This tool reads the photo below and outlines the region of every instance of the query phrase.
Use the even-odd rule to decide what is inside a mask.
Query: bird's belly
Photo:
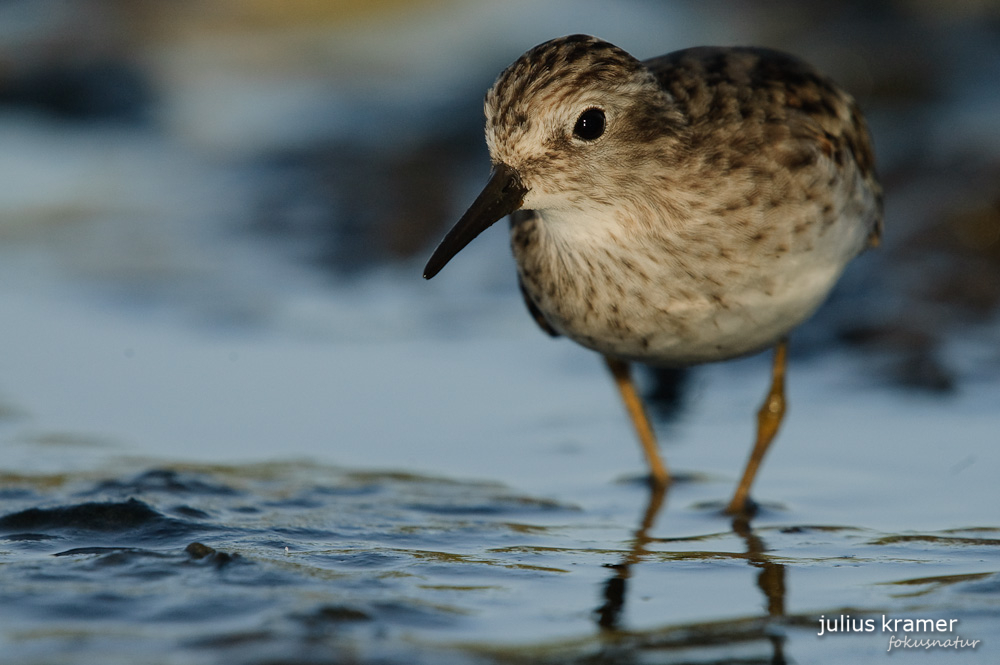
[[[839,210],[838,214],[814,217],[757,217],[758,237],[741,237],[716,217],[701,221],[696,233],[679,234],[656,226],[630,234],[622,233],[616,219],[548,219],[535,212],[512,223],[512,246],[525,293],[552,328],[584,346],[607,355],[661,366],[682,366],[729,359],[771,347],[812,314],[831,291],[847,263],[866,246],[871,231],[863,213]]]
[[[538,280],[535,272],[519,264],[521,279],[531,300],[554,329],[582,345],[604,354],[661,366],[684,366],[729,359],[771,347],[814,312],[835,284],[846,261],[837,257],[826,261],[814,256],[800,262],[789,256],[785,269],[747,276],[733,284],[717,284],[675,274],[656,275],[647,280],[631,279],[626,275],[577,274]]]
[[[768,295],[757,292],[734,293],[720,302],[705,302],[674,306],[667,302],[660,308],[633,317],[627,322],[578,320],[566,323],[565,334],[585,346],[605,354],[662,366],[683,366],[724,360],[752,353],[773,345],[813,313],[826,293],[825,289],[820,293],[776,293]]]

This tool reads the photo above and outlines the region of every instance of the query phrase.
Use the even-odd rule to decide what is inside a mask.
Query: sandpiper
[[[820,306],[851,259],[879,242],[882,225],[881,195],[867,126],[854,99],[828,78],[797,58],[770,49],[697,47],[641,61],[616,46],[591,36],[573,35],[548,41],[528,51],[502,72],[485,97],[485,131],[493,172],[482,193],[444,238],[426,265],[424,277],[429,279],[481,232],[507,214],[520,287],[529,311],[547,333],[566,336],[604,356],[638,434],[655,484],[663,487],[671,480],[630,373],[630,361],[677,367],[724,360],[775,347],[771,388],[758,414],[757,439],[727,512],[748,513],[752,508],[748,493],[759,465],[785,413],[784,380],[788,334]]]

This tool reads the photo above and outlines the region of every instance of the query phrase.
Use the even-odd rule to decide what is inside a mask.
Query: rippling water
[[[894,533],[860,526],[802,523],[787,508],[768,511],[762,525],[729,524],[710,510],[666,507],[657,524],[640,486],[597,487],[602,509],[517,493],[502,485],[286,462],[243,466],[176,465],[117,475],[6,477],[4,499],[10,511],[0,519],[4,555],[0,593],[4,662],[111,662],[198,662],[624,662],[642,658],[695,659],[701,662],[771,662],[783,653],[800,661],[835,662],[884,652],[890,635],[880,632],[882,617],[958,619],[957,635],[990,643],[1000,591],[995,566],[1000,529],[986,526]],[[817,635],[820,616],[872,618],[879,626],[871,633]],[[674,537],[676,520],[684,532],[698,523],[702,533]],[[626,498],[642,508],[626,518],[623,511]]]

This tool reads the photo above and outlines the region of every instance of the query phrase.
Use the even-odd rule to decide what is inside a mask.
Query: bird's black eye
[[[587,141],[592,141],[597,139],[604,133],[606,125],[606,120],[604,110],[597,108],[589,108],[582,113],[577,120],[572,134],[581,139]]]

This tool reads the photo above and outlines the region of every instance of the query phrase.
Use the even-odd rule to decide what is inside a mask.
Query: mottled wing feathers
[[[866,123],[854,99],[805,62],[782,52],[761,48],[697,47],[674,52],[644,62],[684,115],[695,150],[704,149],[701,143],[731,146],[745,140],[747,152],[763,148],[753,141],[776,142],[782,140],[798,148],[785,153],[793,169],[796,161],[807,162],[821,152],[842,167],[846,160],[853,160],[875,199],[868,245],[877,246],[882,230],[882,194],[875,174],[873,149]],[[741,134],[720,142],[718,134],[728,128],[741,128]],[[747,134],[747,120],[757,120],[758,134]]]

